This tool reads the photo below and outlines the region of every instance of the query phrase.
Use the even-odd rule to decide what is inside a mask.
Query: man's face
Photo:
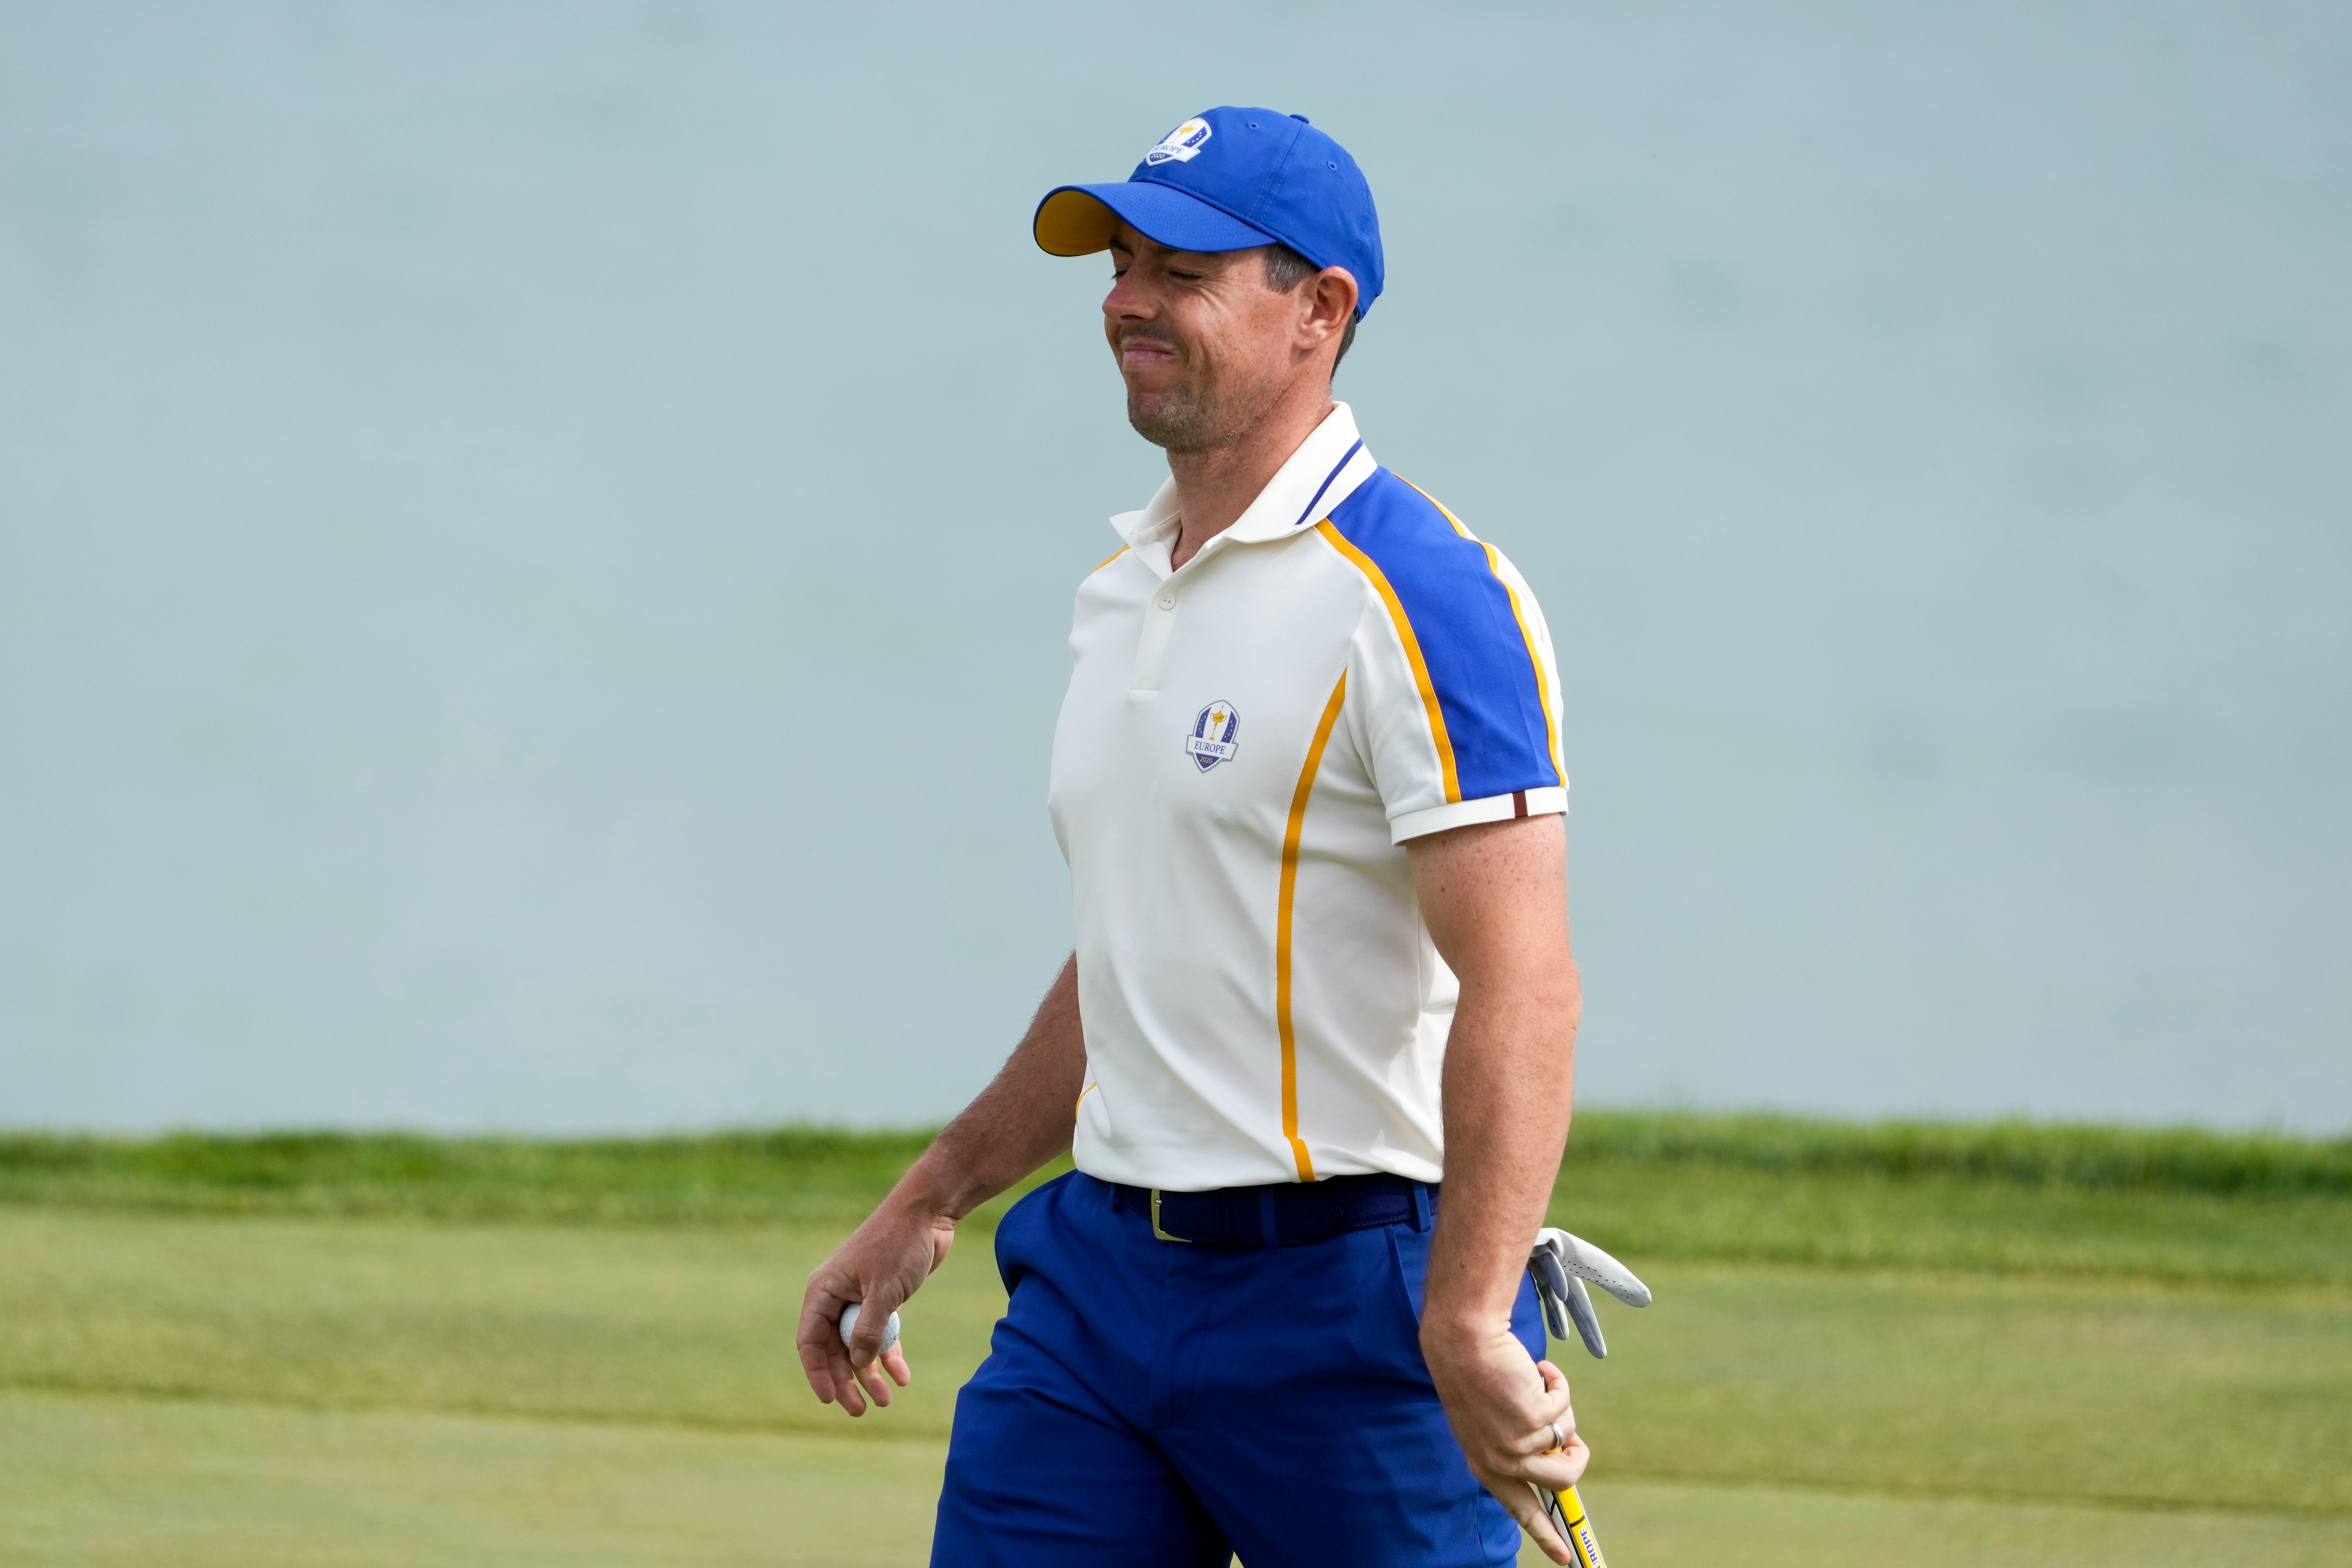
[[[1103,305],[1106,334],[1126,382],[1129,423],[1146,439],[1173,453],[1206,450],[1229,443],[1271,407],[1299,367],[1300,293],[1276,293],[1267,283],[1264,249],[1207,254],[1171,250],[1122,224],[1111,246],[1115,282]]]

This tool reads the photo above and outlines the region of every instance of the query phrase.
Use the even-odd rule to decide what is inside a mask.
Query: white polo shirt
[[[1072,878],[1080,1003],[1088,1061],[1074,1145],[1077,1168],[1108,1181],[1186,1191],[1381,1171],[1434,1182],[1443,1175],[1440,1071],[1458,987],[1423,925],[1402,843],[1452,826],[1566,810],[1557,673],[1542,613],[1517,571],[1433,500],[1375,463],[1341,403],[1292,455],[1241,518],[1171,572],[1178,518],[1172,481],[1143,510],[1112,519],[1128,545],[1087,578],[1076,596],[1072,678],[1055,730],[1050,810]]]

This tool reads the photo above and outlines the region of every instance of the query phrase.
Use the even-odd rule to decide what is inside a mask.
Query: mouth
[[[1179,357],[1171,343],[1160,339],[1138,335],[1131,335],[1121,340],[1119,346],[1119,360],[1123,369],[1139,369],[1174,362]]]

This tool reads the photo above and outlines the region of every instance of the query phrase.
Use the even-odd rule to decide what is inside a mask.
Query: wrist
[[[1508,1311],[1498,1313],[1486,1311],[1444,1311],[1432,1310],[1423,1312],[1418,1335],[1425,1356],[1433,1352],[1440,1354],[1463,1352],[1512,1334]]]
[[[1485,1268],[1472,1270],[1444,1266],[1435,1259],[1426,1282],[1420,1336],[1424,1346],[1466,1348],[1510,1336],[1512,1315],[1524,1275],[1517,1272],[1502,1277]]]
[[[929,1222],[942,1222],[952,1226],[985,1198],[971,1196],[971,1182],[948,1160],[934,1158],[940,1153],[934,1145],[904,1175],[885,1201],[885,1207],[896,1209],[905,1216]]]

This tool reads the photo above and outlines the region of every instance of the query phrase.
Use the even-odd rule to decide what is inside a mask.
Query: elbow
[[[1541,1004],[1552,1020],[1554,1029],[1566,1050],[1572,1054],[1581,1018],[1582,996],[1580,978],[1573,962],[1570,961],[1563,966],[1546,988]]]
[[[1581,983],[1572,962],[1556,967],[1548,966],[1538,971],[1523,974],[1514,988],[1521,1015],[1540,1033],[1555,1039],[1571,1049],[1580,1020],[1582,1007]]]
[[[1580,975],[1573,959],[1564,956],[1546,976],[1542,989],[1545,1002],[1572,1030],[1580,1019],[1582,998]]]

